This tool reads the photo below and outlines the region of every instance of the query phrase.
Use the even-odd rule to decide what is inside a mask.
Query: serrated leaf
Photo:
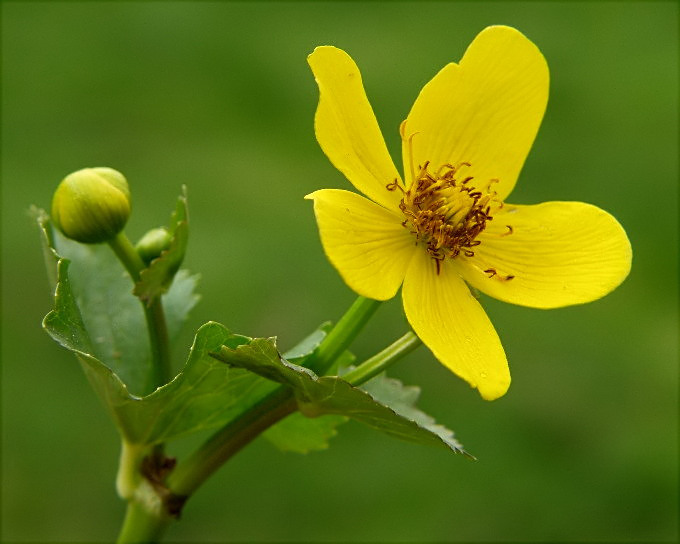
[[[462,445],[455,439],[454,432],[444,426],[439,424],[430,416],[415,406],[420,394],[420,388],[416,386],[406,386],[399,380],[388,377],[384,374],[379,374],[360,387],[366,391],[377,401],[388,406],[400,415],[414,421],[421,427],[430,431],[438,436],[453,449],[464,451]]]
[[[331,438],[337,435],[337,427],[349,420],[345,416],[328,416],[321,418],[308,418],[299,413],[294,413],[265,431],[262,435],[280,450],[306,454],[312,451],[317,451],[327,449]],[[297,364],[304,363],[306,358],[318,347],[332,327],[331,322],[325,322],[312,333],[283,355],[286,360]],[[331,370],[339,366],[349,366],[354,362],[354,356],[347,350],[338,359]]]
[[[168,249],[164,250],[159,257],[153,260],[140,274],[140,281],[135,285],[134,294],[144,301],[149,301],[167,292],[184,258],[188,241],[188,216],[186,190],[184,186],[178,200],[176,208],[172,215],[167,229],[171,237],[171,241]]]
[[[264,432],[263,436],[282,451],[288,451],[305,454],[313,451],[326,449],[329,445],[329,439],[337,435],[336,427],[347,421],[347,417],[336,415],[330,415],[318,418],[309,418],[296,411]]]
[[[310,418],[330,414],[347,416],[394,437],[411,442],[445,447],[457,453],[466,454],[456,442],[444,439],[438,434],[374,399],[369,393],[353,386],[338,376],[318,376],[309,369],[289,362],[282,358],[277,350],[273,339],[254,339],[250,343],[240,345],[235,348],[224,346],[215,356],[230,365],[247,369],[259,375],[292,388],[296,398],[300,412]]]

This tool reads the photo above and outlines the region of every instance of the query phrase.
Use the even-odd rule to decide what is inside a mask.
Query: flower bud
[[[166,229],[161,227],[149,230],[137,243],[135,248],[142,259],[147,265],[154,259],[160,256],[162,252],[167,249],[170,245],[172,238],[170,234]]]
[[[123,229],[129,217],[131,209],[129,188],[125,177],[118,171],[105,167],[83,169],[70,174],[61,182],[54,194],[52,204],[52,218],[55,224],[65,236],[82,243],[97,243],[111,240]]]

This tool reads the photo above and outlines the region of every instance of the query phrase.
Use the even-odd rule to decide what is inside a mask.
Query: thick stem
[[[290,389],[286,388],[279,388],[266,397],[239,417],[229,423],[214,435],[187,459],[178,465],[168,478],[166,484],[173,494],[180,497],[188,497],[210,476],[223,464],[266,429],[296,410],[297,406]]]
[[[143,457],[150,454],[150,448],[146,446],[135,446],[128,444],[123,440],[121,458],[117,480],[117,486],[120,496],[128,501],[125,519],[118,540],[118,544],[157,542],[170,520],[161,497],[151,484],[141,473],[141,465]],[[140,300],[143,308],[148,332],[152,361],[147,390],[152,391],[168,382],[171,377],[169,342],[165,317],[161,297],[159,296],[147,302]],[[128,272],[135,284],[140,281],[142,271],[147,267],[125,234],[121,232],[108,243]],[[163,444],[158,444],[152,448],[157,453],[162,453]]]
[[[136,444],[132,444],[123,438],[121,441],[121,455],[120,455],[118,472],[116,480],[116,488],[119,496],[125,500],[132,500],[136,491],[142,480],[141,468],[143,457],[148,454],[149,446]]]
[[[153,543],[158,542],[171,520],[160,508],[151,508],[142,501],[132,500],[128,502],[128,504],[123,524],[117,540],[117,544],[130,544]]]
[[[188,497],[218,468],[266,429],[296,410],[297,406],[290,389],[281,386],[250,409],[218,431],[191,456],[179,464],[167,479],[167,485],[173,494],[182,497]],[[318,374],[322,374],[332,365],[336,358],[346,350],[377,309],[381,302],[360,296],[352,305],[322,342],[313,357],[308,360],[308,367]]]
[[[360,385],[382,372],[397,361],[421,345],[422,342],[415,333],[409,331],[385,349],[368,359],[358,366],[341,377],[353,385]]]

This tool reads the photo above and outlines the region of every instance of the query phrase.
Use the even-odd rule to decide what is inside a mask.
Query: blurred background
[[[482,300],[506,348],[514,380],[507,396],[489,404],[421,348],[396,365],[390,374],[422,387],[421,407],[452,428],[477,461],[392,440],[349,422],[327,450],[305,456],[279,453],[264,440],[253,443],[198,491],[166,538],[176,541],[415,541],[676,541],[678,537],[678,321],[677,294],[678,4],[667,2],[4,2],[2,11],[2,537],[6,541],[111,541],[124,514],[113,484],[119,454],[117,435],[74,359],[49,339],[39,326],[51,303],[37,233],[27,213],[31,203],[48,208],[53,190],[67,173],[86,166],[111,166],[125,173],[132,187],[135,209],[127,232],[133,239],[166,221],[182,184],[189,186],[192,237],[185,266],[202,274],[200,301],[175,349],[178,369],[198,325],[214,319],[246,335],[277,335],[284,350],[326,319],[337,319],[355,298],[323,256],[310,203],[301,197],[319,187],[351,188],[320,151],[312,129],[318,93],[305,59],[316,45],[333,44],[349,52],[362,70],[365,86],[392,153],[400,166],[398,128],[421,87],[447,62],[459,60],[472,38],[488,24],[515,25],[540,47],[551,69],[551,97],[543,125],[510,202],[532,204],[547,200],[577,200],[593,203],[613,213],[625,227],[635,250],[632,274],[616,292],[592,304],[545,312]],[[402,334],[406,327],[399,299],[384,305],[353,349],[361,358],[370,355]],[[179,456],[194,445],[191,439],[171,445]]]

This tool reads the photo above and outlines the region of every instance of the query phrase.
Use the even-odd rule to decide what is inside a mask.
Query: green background
[[[211,318],[247,335],[278,335],[284,349],[326,319],[336,319],[355,298],[323,256],[307,192],[326,187],[350,188],[320,150],[313,136],[313,119],[318,93],[305,59],[316,45],[333,44],[349,52],[361,68],[367,93],[398,165],[398,127],[421,87],[447,62],[458,60],[476,33],[489,24],[515,25],[539,46],[551,67],[551,98],[542,127],[510,202],[531,204],[547,200],[582,200],[606,208],[624,224],[635,250],[632,274],[614,294],[592,304],[545,312],[483,300],[508,353],[514,382],[507,396],[490,404],[438,364],[423,347],[398,364],[391,373],[423,388],[421,406],[455,431],[477,463],[437,450],[393,441],[350,422],[326,451],[305,456],[281,452],[258,440],[226,466],[188,502],[182,521],[169,531],[168,539],[182,541],[673,541],[677,539],[678,380],[677,367],[678,5],[674,2],[175,2],[2,2],[2,538],[7,541],[108,541],[115,536],[124,510],[112,487],[118,456],[117,436],[74,359],[42,333],[39,322],[51,305],[37,235],[26,212],[32,203],[47,207],[56,184],[69,172],[87,166],[111,166],[127,174],[135,200],[128,232],[132,238],[166,221],[182,183],[189,187],[192,232],[186,267],[202,273],[202,297],[177,348],[177,366],[198,326]],[[399,299],[383,305],[354,350],[367,357],[406,330]],[[180,454],[194,443],[186,439],[171,450]]]

